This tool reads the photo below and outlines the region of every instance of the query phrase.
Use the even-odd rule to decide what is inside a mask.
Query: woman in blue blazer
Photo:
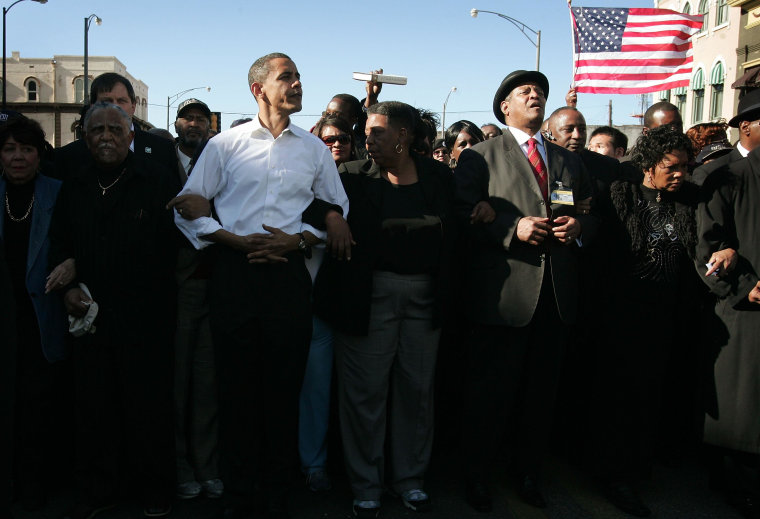
[[[66,273],[73,270],[73,261],[68,261],[49,277],[48,256],[49,245],[48,229],[61,182],[40,174],[40,164],[46,144],[43,130],[37,122],[18,115],[0,128],[0,162],[3,172],[0,182],[0,201],[3,205],[3,216],[0,220],[0,240],[10,276],[12,298],[16,308],[16,322],[17,336],[14,366],[10,368],[15,376],[15,405],[11,406],[14,420],[9,419],[3,423],[15,422],[15,434],[10,446],[14,453],[14,486],[24,506],[33,510],[44,503],[44,482],[39,479],[46,471],[43,465],[53,429],[57,398],[60,393],[60,367],[55,364],[67,356],[65,340],[68,324],[60,291],[51,289],[63,286],[71,277]]]

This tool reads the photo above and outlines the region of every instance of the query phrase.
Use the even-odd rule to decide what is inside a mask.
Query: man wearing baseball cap
[[[752,150],[760,145],[760,89],[746,94],[739,102],[737,115],[730,119],[728,126],[739,129],[739,140],[736,144],[734,150],[712,161],[697,168],[692,175],[692,182],[702,185],[707,177],[713,172],[726,165],[746,157]]]
[[[218,441],[218,401],[216,372],[209,318],[209,282],[211,263],[206,250],[197,250],[184,239],[183,247],[179,249],[176,277],[178,287],[177,326],[175,337],[175,426],[177,482],[176,495],[181,499],[192,499],[203,493],[209,498],[221,498],[224,489],[219,470]],[[184,184],[193,166],[192,160],[199,152],[209,137],[211,112],[206,104],[194,97],[179,103],[175,124],[177,139],[176,149]]]
[[[191,162],[196,153],[209,137],[211,120],[211,111],[205,103],[195,98],[190,98],[179,104],[175,124],[175,130],[177,134],[177,155],[186,175],[190,172]]]
[[[576,319],[578,295],[577,276],[577,251],[582,230],[585,240],[594,224],[585,210],[576,211],[575,202],[591,197],[591,188],[586,171],[578,155],[544,140],[540,133],[549,86],[547,78],[538,71],[516,70],[502,81],[493,100],[494,116],[508,128],[504,133],[462,152],[455,174],[458,201],[468,214],[486,196],[497,215],[491,223],[467,224],[473,242],[467,269],[470,317],[474,326],[465,379],[466,383],[463,440],[467,501],[476,511],[487,512],[493,508],[488,484],[491,461],[498,452],[507,420],[516,434],[513,448],[518,492],[522,499],[535,507],[546,507],[540,485],[542,458],[546,451],[563,351],[569,327]]]

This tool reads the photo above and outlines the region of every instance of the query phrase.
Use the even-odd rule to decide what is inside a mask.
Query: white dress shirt
[[[508,129],[513,135],[527,159],[528,156],[528,140],[533,137],[537,142],[537,148],[543,160],[548,172],[549,163],[542,136],[540,131],[535,134],[536,135],[531,136],[519,129],[512,127],[508,127]]]
[[[287,233],[292,234],[307,230],[323,240],[327,234],[301,222],[302,213],[315,198],[341,206],[345,216],[348,212],[348,200],[329,149],[320,139],[291,123],[276,139],[267,128],[263,128],[257,116],[253,121],[222,132],[209,141],[194,167],[193,171],[180,194],[194,193],[213,200],[219,221],[207,216],[190,221],[175,214],[175,223],[196,248],[202,248],[212,243],[202,237],[223,229],[240,236],[256,233],[266,233],[263,224],[278,228]]]
[[[736,145],[737,152],[738,151],[742,156],[742,157],[746,158],[750,152],[750,151],[743,147],[741,143],[739,141]]]

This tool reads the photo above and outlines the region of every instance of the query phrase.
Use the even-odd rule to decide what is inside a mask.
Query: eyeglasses
[[[328,146],[332,146],[333,144],[337,142],[344,145],[350,144],[351,140],[350,136],[345,134],[339,135],[334,135],[323,137],[321,138],[324,143]]]

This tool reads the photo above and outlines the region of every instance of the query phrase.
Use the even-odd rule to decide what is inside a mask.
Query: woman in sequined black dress
[[[609,312],[600,316],[600,330],[606,330],[607,345],[598,353],[595,420],[592,436],[596,451],[596,468],[611,502],[628,513],[642,517],[652,513],[637,495],[636,484],[648,476],[651,467],[652,447],[668,364],[682,330],[694,319],[692,304],[699,299],[700,282],[692,262],[697,239],[695,216],[698,187],[686,181],[692,150],[689,138],[669,127],[660,127],[640,137],[632,153],[632,160],[644,179],[615,181],[611,188],[611,204],[607,212],[614,229],[609,243],[611,251]]]

